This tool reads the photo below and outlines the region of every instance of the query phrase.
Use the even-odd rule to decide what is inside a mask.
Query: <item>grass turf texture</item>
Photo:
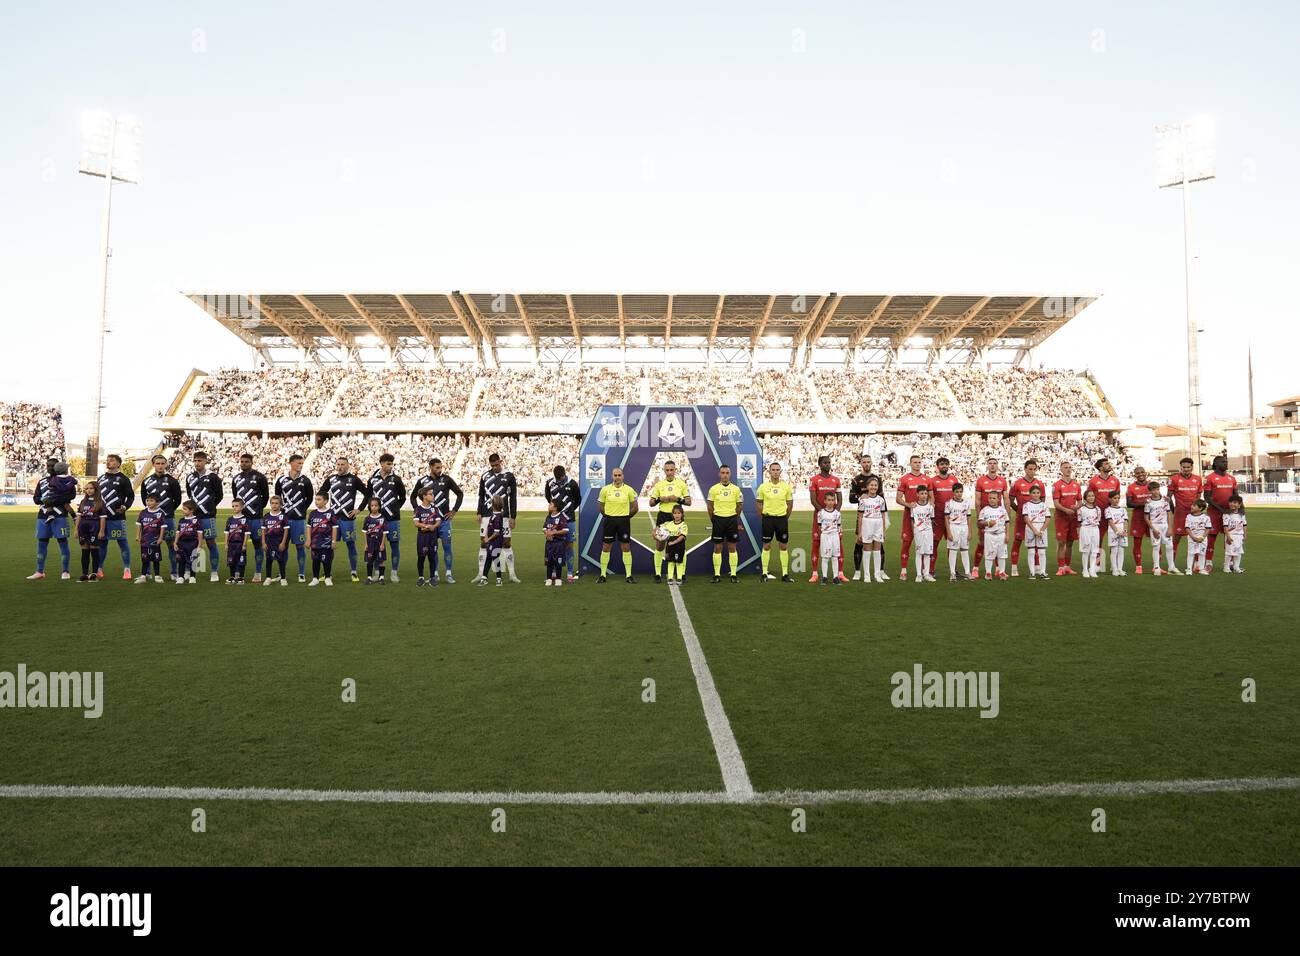
[[[0,670],[104,670],[105,714],[88,721],[78,711],[0,710],[0,783],[452,790],[719,790],[720,775],[669,596],[648,581],[543,589],[539,516],[522,516],[516,550],[524,586],[469,588],[476,546],[470,521],[457,526],[458,585],[415,589],[413,535],[406,536],[402,583],[385,589],[349,584],[341,548],[334,590],[124,584],[113,546],[105,583],[23,582],[34,554],[30,515],[0,515],[0,579],[8,612]],[[682,591],[756,790],[943,786],[1300,774],[1300,721],[1291,703],[1300,691],[1291,556],[1300,537],[1300,511],[1252,508],[1246,575],[1209,577],[853,585],[830,588],[747,581],[740,587],[697,579]],[[771,863],[1295,863],[1300,857],[1300,795],[1282,792],[810,808],[808,834],[792,835],[788,810],[777,807],[516,807],[506,835],[489,832],[487,807],[208,803],[209,833],[190,834],[189,805],[167,800],[0,800],[0,863]],[[975,710],[894,710],[889,675],[918,663],[935,670],[998,670],[1002,711],[996,720],[979,719]],[[1091,808],[1106,806],[1109,833],[1090,833]],[[1243,677],[1259,682],[1259,703],[1241,703]],[[339,701],[344,677],[358,680],[358,703]],[[809,521],[793,520],[793,546],[807,547]],[[657,703],[640,701],[645,677],[656,680]]]

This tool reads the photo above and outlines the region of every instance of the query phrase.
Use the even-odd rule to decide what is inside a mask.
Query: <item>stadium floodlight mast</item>
[[[86,475],[94,477],[98,470],[105,342],[107,331],[107,296],[110,249],[110,227],[113,182],[138,184],[140,180],[140,163],[142,123],[132,116],[118,116],[102,111],[91,111],[82,115],[82,153],[78,173],[104,178],[105,184],[100,241],[99,322],[98,349],[91,423],[86,446]]]
[[[1190,184],[1215,178],[1214,125],[1210,117],[1199,117],[1179,123],[1155,126],[1158,188],[1181,187],[1184,233],[1185,300],[1187,330],[1187,373],[1188,377],[1189,455],[1193,459],[1195,472],[1202,475],[1198,338],[1198,328],[1193,316],[1191,286],[1191,237]]]

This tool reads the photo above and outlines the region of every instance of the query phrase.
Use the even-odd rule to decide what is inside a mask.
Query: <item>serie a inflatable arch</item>
[[[744,407],[731,405],[602,405],[595,414],[580,452],[582,502],[579,514],[578,544],[581,561],[594,568],[599,567],[602,539],[602,519],[597,507],[600,489],[610,481],[614,467],[623,469],[625,482],[640,491],[658,456],[665,453],[689,463],[700,487],[700,495],[687,510],[687,574],[712,574],[710,528],[704,496],[716,481],[721,465],[731,466],[733,482],[742,489],[743,499],[737,552],[741,571],[754,568],[761,545],[755,490],[763,479],[764,465],[760,444]],[[633,521],[633,572],[641,574],[653,573],[653,512],[646,498],[640,499],[641,511]],[[622,558],[616,554],[611,557],[610,568],[621,568]]]

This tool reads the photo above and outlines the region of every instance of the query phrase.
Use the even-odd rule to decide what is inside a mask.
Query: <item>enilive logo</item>
[[[598,440],[603,446],[621,446],[626,445],[627,438],[625,426],[617,416],[611,415],[602,415],[600,419],[600,428]]]
[[[73,885],[68,893],[56,893],[51,898],[50,926],[57,927],[130,927],[134,936],[149,936],[151,929],[151,893],[81,893],[78,886]]]
[[[725,416],[719,415],[716,419],[716,427],[720,437],[737,437],[742,433],[739,424],[734,416]]]

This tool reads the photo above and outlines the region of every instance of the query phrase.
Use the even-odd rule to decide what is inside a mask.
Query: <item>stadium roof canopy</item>
[[[189,299],[272,362],[276,351],[288,349],[316,360],[361,360],[363,350],[386,352],[389,359],[441,360],[446,349],[468,349],[488,364],[496,364],[501,349],[528,349],[534,357],[563,355],[581,349],[691,349],[737,353],[787,353],[791,365],[809,361],[813,351],[831,350],[846,359],[875,356],[891,362],[907,351],[949,361],[1011,350],[1019,360],[1097,298],[1019,294],[871,293],[705,293],[354,292],[185,293]]]

